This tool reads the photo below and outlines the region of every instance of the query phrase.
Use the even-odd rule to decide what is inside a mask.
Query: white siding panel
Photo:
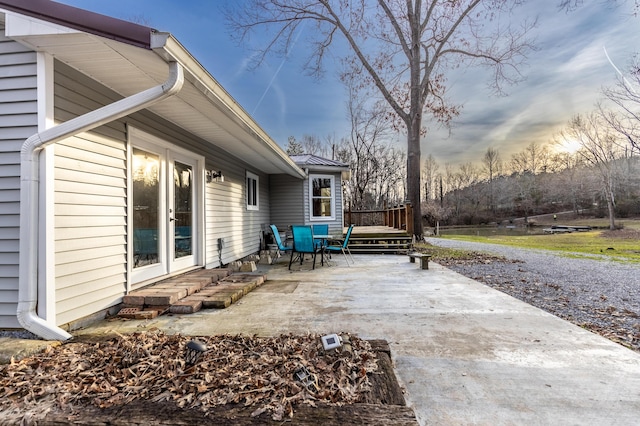
[[[8,290],[11,291],[18,291],[14,288],[15,286],[14,280],[10,279],[11,278],[0,277],[0,291]]]
[[[82,292],[75,291],[76,297],[64,298],[56,305],[60,312],[57,316],[59,322],[65,324],[77,320],[76,314],[78,306],[85,304],[85,308],[94,312],[99,312],[107,309],[113,306],[113,285],[102,288],[95,288],[92,285],[92,281],[81,287],[90,287],[93,288],[91,303],[87,303],[86,297],[79,295]],[[113,281],[124,278],[121,276],[109,278]]]
[[[0,90],[4,91],[7,90],[33,90],[30,88],[36,88],[37,84],[37,79],[33,74],[28,76],[17,77],[2,79],[0,81]],[[16,89],[16,87],[20,87],[25,89]],[[33,97],[28,100],[32,101]]]
[[[271,217],[272,223],[276,225],[279,230],[284,230],[291,225],[305,223],[303,206],[304,202],[303,187],[308,182],[286,175],[270,175],[271,205]]]
[[[121,264],[124,263],[124,256],[120,255],[102,256],[98,258],[75,262],[65,263],[56,266],[56,288],[65,288],[65,280],[74,280],[73,275],[81,275],[81,278],[75,278],[79,282],[95,279],[103,275],[104,270],[109,270],[114,275],[113,270],[115,269],[120,273],[124,274]],[[83,293],[87,293],[90,289],[87,288],[79,290]],[[83,294],[89,304],[92,299]],[[89,312],[75,318],[80,318],[94,312]],[[120,290],[124,291],[124,283]]]
[[[15,190],[15,189],[19,190],[20,186],[20,180],[19,176],[0,176],[0,190]]]
[[[93,226],[93,227],[84,229],[82,236],[83,238],[102,237],[121,236],[125,234],[125,226]],[[60,240],[69,240],[78,238],[77,232],[73,228],[67,227],[61,227],[56,230],[56,237]]]
[[[37,92],[35,88],[33,89],[9,90],[4,90],[2,93],[3,98],[3,102],[8,102],[17,103],[25,101],[28,102],[37,96]],[[13,119],[12,125],[24,126],[25,125],[32,125],[33,118],[26,116],[13,116],[9,117],[5,117],[0,120],[0,125],[6,125],[3,121],[7,121],[7,122],[11,119]]]
[[[0,78],[10,78],[15,76],[36,75],[37,71],[37,67],[34,53],[33,57],[34,59],[33,64],[18,65],[4,66],[0,66]]]
[[[0,190],[0,203],[19,203],[20,199],[20,191],[18,190]]]
[[[2,24],[0,24],[0,150],[2,154],[0,162],[0,309],[0,328],[20,328],[16,315],[18,292],[19,226],[20,150],[25,139],[37,132],[36,55],[21,45],[4,37]]]
[[[101,311],[120,302],[126,287],[126,148],[124,132],[115,131],[118,125],[110,125],[110,130],[104,131],[104,127],[56,143],[54,173],[55,275],[56,299],[56,323],[61,325]],[[77,80],[66,75],[72,70],[56,61],[55,88],[55,120],[60,122],[101,106],[97,93],[103,89],[84,77]]]
[[[0,115],[9,115],[26,114],[30,114],[37,109],[37,102],[32,100],[30,101],[19,102],[9,103],[0,103]]]

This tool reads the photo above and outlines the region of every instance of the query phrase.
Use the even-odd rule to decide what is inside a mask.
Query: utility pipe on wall
[[[35,134],[27,139],[21,147],[20,224],[19,263],[19,286],[17,316],[19,323],[27,330],[46,340],[67,340],[72,337],[69,333],[54,324],[48,322],[38,316],[36,311],[38,295],[39,217],[39,153],[47,146],[69,137],[95,128],[145,108],[179,92],[184,84],[183,66],[176,62],[169,62],[170,71],[168,79],[164,83],[95,110],[51,128]]]

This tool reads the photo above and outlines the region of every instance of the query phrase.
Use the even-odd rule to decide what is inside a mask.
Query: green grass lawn
[[[574,257],[581,257],[595,254],[602,255],[611,260],[636,263],[640,263],[640,231],[631,228],[618,231],[603,231],[577,232],[562,234],[530,235],[522,236],[504,236],[500,235],[486,236],[449,235],[441,237],[447,239],[490,243],[527,248],[557,251],[564,255]]]

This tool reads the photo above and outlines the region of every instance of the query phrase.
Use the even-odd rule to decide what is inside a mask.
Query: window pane
[[[313,217],[331,217],[331,199],[325,199],[317,198],[313,200]]]
[[[252,193],[251,201],[251,205],[257,205],[257,182],[255,179],[251,179],[251,195]]]
[[[313,197],[319,196],[323,196],[330,197],[331,195],[331,179],[325,178],[315,178],[313,181]]]
[[[253,180],[249,177],[247,177],[246,180],[246,185],[247,191],[246,189],[247,195],[247,205],[251,205],[251,201],[252,197],[251,192],[251,180]]]

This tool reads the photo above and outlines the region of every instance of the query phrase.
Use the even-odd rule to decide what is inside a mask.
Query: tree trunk
[[[407,194],[413,208],[413,233],[417,240],[421,240],[423,235],[422,217],[420,200],[421,178],[421,156],[420,141],[424,103],[422,92],[423,88],[421,84],[421,38],[419,14],[415,14],[409,9],[409,20],[411,28],[411,55],[409,59],[410,63],[410,107],[407,125],[408,139],[407,166]]]
[[[607,204],[609,216],[609,228],[610,230],[614,230],[616,229],[615,224],[615,209],[613,200],[613,196],[611,194],[608,190],[606,200],[607,198]]]
[[[423,232],[420,199],[420,133],[419,128],[420,124],[417,124],[418,128],[412,132],[410,130],[408,137],[407,173],[407,189],[408,199],[412,205],[413,213],[412,217],[413,225],[413,233],[417,239],[421,239]]]

